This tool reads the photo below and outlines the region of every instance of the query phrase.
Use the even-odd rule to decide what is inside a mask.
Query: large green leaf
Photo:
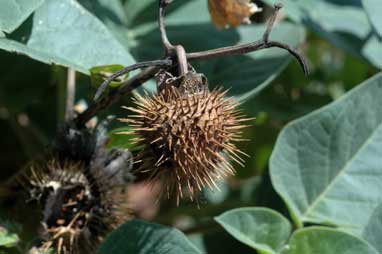
[[[317,227],[308,228],[296,231],[292,236],[289,243],[286,247],[282,253],[285,254],[362,254],[378,254],[378,252],[374,249],[367,243],[359,238],[349,234],[339,231],[333,229]]]
[[[6,38],[0,38],[0,47],[8,51],[23,53],[37,60],[47,63],[54,63],[70,67],[87,74],[89,69],[94,66],[113,64],[118,64],[127,65],[135,62],[129,53],[111,34],[102,22],[101,22],[79,4],[75,1],[67,0],[49,0],[36,10],[32,18],[27,21],[16,31]]]
[[[1,0],[0,17],[0,32],[3,31],[10,33],[15,30],[19,26],[28,18],[28,16],[44,2],[44,0]]]
[[[371,234],[363,232],[368,228],[377,235],[382,235],[382,225],[378,221],[376,214],[380,214],[382,199],[382,100],[382,75],[378,74],[357,87],[339,100],[288,125],[279,136],[270,161],[271,175],[273,186],[285,201],[297,225],[300,226],[304,223],[314,223],[335,225],[359,235],[364,235],[365,239],[373,238]]]
[[[111,253],[116,254],[124,254],[128,253],[141,254],[191,254],[200,253],[187,239],[179,230],[172,228],[137,220],[134,220],[126,223],[109,235],[109,236],[101,246],[98,251],[99,254],[107,254]]]
[[[379,48],[379,51],[382,51],[381,42],[375,39],[372,33],[372,28],[365,12],[361,4],[361,0],[347,1],[325,0],[283,0],[282,2],[285,6],[283,10],[291,19],[297,22],[302,23],[337,47],[345,50],[355,55],[361,56],[377,67],[382,67],[382,58],[370,58],[370,54],[363,53],[368,50],[366,47]],[[277,0],[263,0],[269,4],[273,4],[281,1]]]
[[[378,33],[381,38],[382,36],[382,14],[381,16],[382,10],[382,5],[380,0],[362,0],[363,6],[367,12],[370,20],[374,27],[374,28]]]
[[[272,254],[276,253],[281,249],[288,239],[291,233],[291,226],[288,220],[278,213],[270,209],[264,208],[259,208],[249,207],[247,208],[240,208],[228,211],[215,218],[216,221],[225,228],[225,230],[238,240],[252,247],[262,254]]]

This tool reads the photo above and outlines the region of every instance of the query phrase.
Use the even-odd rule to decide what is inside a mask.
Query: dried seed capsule
[[[196,197],[197,193],[205,186],[217,188],[216,181],[228,175],[233,175],[235,171],[230,163],[231,159],[242,165],[244,161],[241,157],[242,152],[232,142],[240,140],[241,129],[245,127],[242,123],[247,120],[243,118],[237,108],[238,103],[233,100],[224,97],[226,93],[219,90],[209,91],[204,76],[191,72],[179,79],[168,79],[161,84],[159,93],[154,95],[138,96],[135,101],[136,107],[128,109],[136,114],[120,121],[128,123],[134,129],[129,132],[124,132],[120,134],[133,134],[138,136],[136,142],[140,145],[144,145],[143,149],[138,155],[136,160],[141,162],[136,171],[141,172],[146,172],[150,174],[149,179],[161,179],[167,187],[167,194],[176,193],[177,203],[183,196],[182,188],[187,187],[191,201]]]
[[[33,165],[20,180],[29,192],[29,202],[36,201],[42,206],[43,214],[41,222],[40,236],[44,239],[40,245],[30,251],[40,253],[47,253],[52,249],[57,251],[53,253],[64,254],[95,253],[97,247],[106,235],[129,218],[130,212],[126,204],[124,188],[120,186],[120,178],[116,172],[108,171],[106,167],[99,168],[100,164],[95,161],[90,165],[74,161],[63,161],[56,159],[52,159],[46,162]]]

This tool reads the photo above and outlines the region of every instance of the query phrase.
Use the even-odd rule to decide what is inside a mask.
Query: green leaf
[[[138,220],[134,220],[126,223],[110,234],[105,241],[100,247],[98,251],[99,254],[107,254],[111,253],[116,254],[124,254],[128,253],[141,254],[189,254],[200,253],[187,239],[180,231],[174,228],[167,227]]]
[[[370,20],[370,21],[379,35],[381,38],[382,36],[382,15],[381,17],[382,9],[382,5],[380,0],[362,0],[362,2],[363,6],[367,13]]]
[[[291,233],[291,226],[288,220],[278,213],[270,209],[262,208],[249,207],[247,208],[240,208],[228,211],[215,218],[216,221],[225,228],[225,230],[238,240],[252,247],[262,254],[273,254],[278,252],[287,241]]]
[[[32,12],[40,6],[45,0],[2,0],[1,4],[0,13],[0,31],[4,31],[8,33],[12,32],[24,22]]]
[[[292,236],[288,245],[282,253],[285,254],[351,254],[377,254],[379,253],[366,242],[359,238],[347,233],[328,228],[316,227],[309,227],[309,228],[298,230]]]
[[[0,246],[9,247],[7,248],[14,247],[19,242],[19,238],[16,234],[12,234],[8,232],[9,231],[1,226],[0,227]]]
[[[113,64],[118,64],[125,65],[132,64],[134,61],[130,54],[126,50],[111,34],[105,26],[96,18],[79,4],[75,1],[67,0],[49,0],[36,10],[32,18],[27,21],[16,31],[7,38],[0,38],[0,48],[13,52],[23,53],[37,60],[47,63],[53,63],[73,68],[88,75],[90,67]]]
[[[90,69],[91,81],[93,86],[96,87],[100,86],[105,80],[115,73],[123,69],[125,67],[122,65],[106,65],[102,66],[97,66]],[[115,79],[108,85],[111,87],[115,87],[113,88],[120,86],[123,82],[127,80],[128,76],[128,73],[125,74]]]
[[[282,2],[284,5],[283,11],[294,21],[305,25],[310,29],[337,47],[347,51],[353,54],[366,59],[377,67],[382,67],[382,59],[368,58],[371,56],[364,54],[365,49],[368,43],[375,42],[369,40],[369,35],[372,31],[372,28],[365,12],[361,5],[355,3],[360,1],[353,1],[317,0],[283,0]],[[280,1],[276,0],[263,0],[270,5]],[[379,42],[371,47],[378,47],[382,51],[381,43]]]
[[[130,127],[121,127],[113,130],[109,132],[109,138],[108,147],[110,148],[117,147],[121,148],[128,149],[131,151],[139,150],[140,148],[139,146],[132,144],[132,140],[133,138],[137,138],[137,136],[132,134],[119,134],[122,132],[128,132],[132,130],[132,128]]]
[[[377,222],[375,214],[382,203],[382,190],[381,186],[382,176],[382,112],[381,108],[382,88],[382,74],[378,74],[357,87],[337,101],[298,120],[291,123],[281,132],[270,160],[271,177],[273,186],[286,203],[296,224],[301,227],[303,223],[313,223],[335,225],[361,236],[367,226],[374,223],[373,230],[378,235],[382,234],[382,224]]]

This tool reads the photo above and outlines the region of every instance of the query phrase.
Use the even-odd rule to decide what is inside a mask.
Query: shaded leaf
[[[105,241],[100,247],[98,251],[99,254],[109,254],[107,253],[120,254],[132,253],[139,254],[188,254],[201,253],[187,239],[180,231],[174,228],[167,227],[138,220],[134,220],[126,223],[110,234]]]
[[[14,31],[18,27],[28,18],[28,16],[44,2],[44,0],[2,0],[1,4],[0,13],[0,32],[3,31],[10,33]]]
[[[225,228],[225,230],[238,240],[254,248],[260,253],[270,254],[277,253],[285,243],[291,233],[291,226],[288,220],[278,213],[270,209],[264,208],[240,208],[228,211],[215,218],[216,221]]]
[[[16,31],[7,38],[0,38],[0,48],[13,52],[17,52],[25,54],[37,60],[47,63],[53,63],[73,68],[84,73],[89,73],[90,67],[111,64],[118,64],[127,65],[133,63],[133,59],[123,46],[114,38],[103,24],[96,18],[75,1],[67,0],[48,0],[40,8],[36,10],[32,18]]]
[[[352,235],[333,229],[318,227],[309,227],[309,228],[298,230],[292,236],[288,245],[281,254],[284,254],[356,254],[377,254],[379,253],[363,240]]]
[[[374,215],[382,203],[382,161],[381,157],[382,151],[382,75],[378,74],[365,82],[335,102],[300,119],[291,123],[281,132],[270,160],[271,175],[273,186],[286,203],[296,224],[300,226],[304,223],[313,223],[335,225],[361,236],[368,225],[373,224],[373,233],[382,234],[382,224],[378,224]]]

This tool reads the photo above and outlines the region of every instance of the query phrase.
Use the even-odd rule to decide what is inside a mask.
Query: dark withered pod
[[[38,233],[40,239],[28,253],[49,253],[52,249],[52,253],[65,254],[86,254],[95,253],[97,247],[107,234],[130,218],[131,214],[126,202],[126,183],[134,179],[130,173],[132,165],[132,155],[128,150],[116,149],[107,150],[105,146],[107,139],[100,131],[80,130],[70,127],[66,127],[60,130],[52,148],[47,156],[30,164],[17,179],[25,192],[27,204],[40,206],[41,212]]]
[[[174,192],[178,203],[181,198],[188,196],[191,200],[195,200],[203,187],[217,188],[216,182],[236,172],[230,161],[233,161],[243,165],[244,161],[242,157],[244,153],[237,148],[235,141],[242,141],[241,130],[247,126],[243,123],[247,120],[238,109],[238,104],[234,99],[225,97],[227,91],[217,90],[209,90],[206,77],[191,70],[184,75],[176,78],[172,77],[170,73],[163,71],[157,74],[158,92],[155,94],[147,94],[143,96],[135,96],[135,107],[126,108],[135,114],[119,120],[131,126],[132,130],[120,134],[133,134],[138,137],[133,141],[144,147],[142,151],[138,153],[135,159],[136,165],[135,172],[148,175],[148,180],[160,180],[167,189],[167,196],[170,197]]]

